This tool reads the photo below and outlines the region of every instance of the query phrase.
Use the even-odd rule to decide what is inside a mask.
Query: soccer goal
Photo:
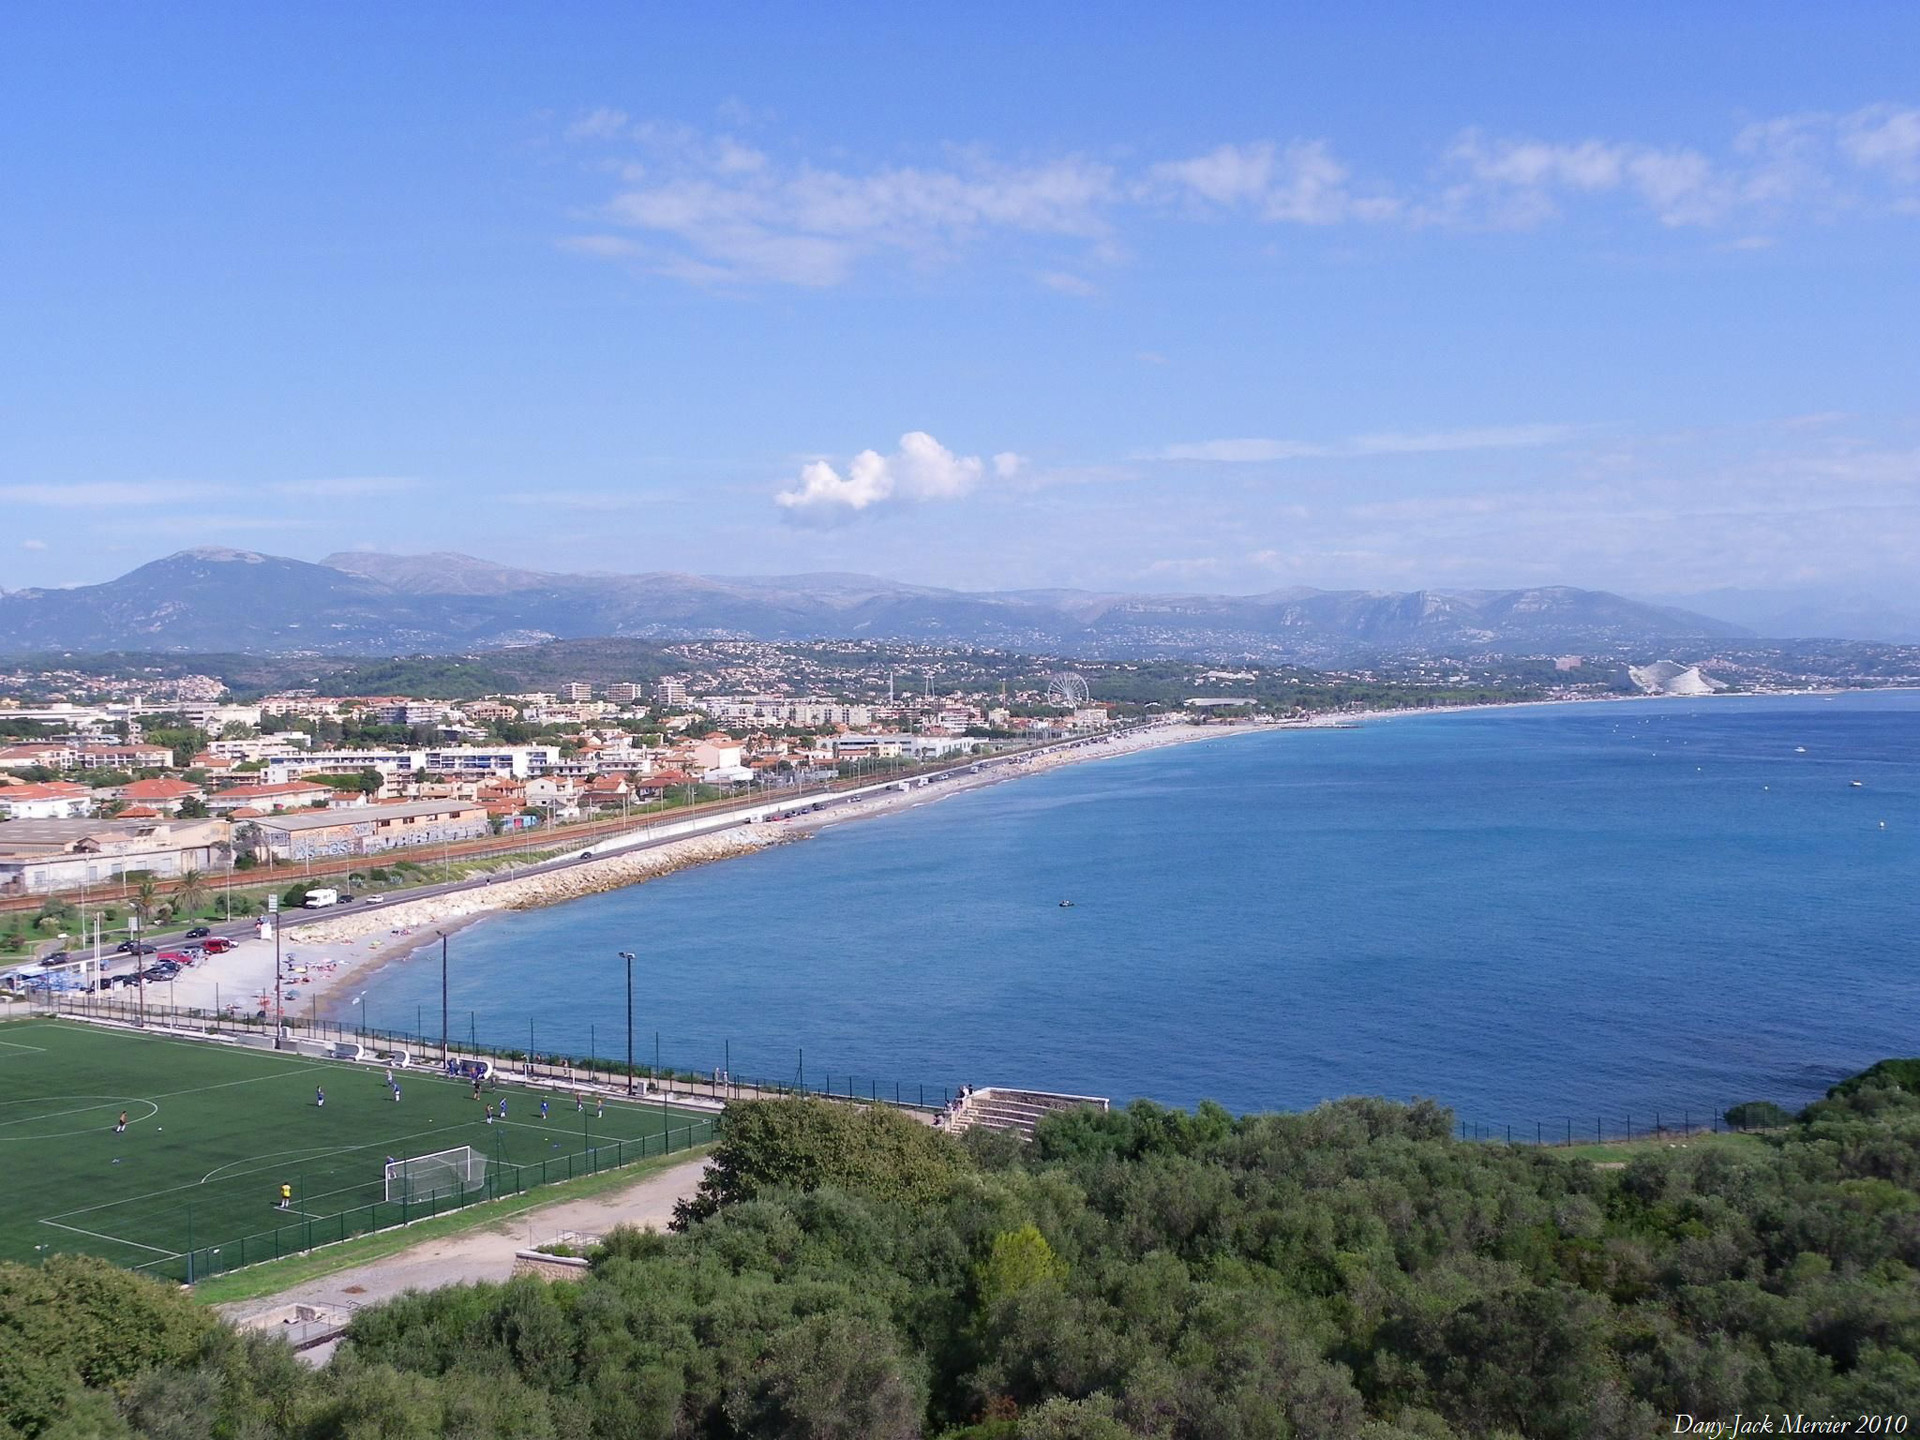
[[[388,1163],[385,1167],[385,1197],[388,1202],[422,1203],[439,1197],[458,1196],[484,1183],[487,1161],[469,1145]]]

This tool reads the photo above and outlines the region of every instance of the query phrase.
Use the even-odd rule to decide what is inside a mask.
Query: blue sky
[[[91,583],[183,546],[218,543],[313,558],[338,549],[459,550],[541,568],[769,573],[855,569],[941,584],[1235,591],[1568,583],[1641,593],[1824,586],[1913,604],[1920,556],[1920,9],[1902,5],[1490,6],[1014,6],[949,21],[895,7],[179,6],[16,7],[0,26],[0,586]]]

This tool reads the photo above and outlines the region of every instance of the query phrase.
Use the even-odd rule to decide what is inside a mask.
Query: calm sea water
[[[636,951],[637,1050],[650,1059],[656,1029],[668,1063],[754,1075],[806,1080],[882,1088],[1004,1083],[1188,1105],[1209,1096],[1237,1110],[1305,1106],[1340,1094],[1434,1095],[1483,1125],[1585,1129],[1762,1097],[1797,1104],[1875,1058],[1920,1052],[1920,694],[1631,702],[1397,718],[1354,729],[1248,734],[1077,767],[947,798],[757,855],[557,907],[487,920],[452,941],[455,1030],[523,1046],[531,1018],[539,1048],[625,1052],[624,948]],[[438,951],[372,976],[365,1000],[375,1025],[438,1030]]]

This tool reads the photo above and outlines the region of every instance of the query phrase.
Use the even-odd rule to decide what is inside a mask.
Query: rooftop
[[[265,816],[253,822],[261,828],[290,831],[369,823],[375,820],[481,811],[483,807],[476,802],[463,800],[429,800],[386,805],[355,807],[343,810],[325,810]]]

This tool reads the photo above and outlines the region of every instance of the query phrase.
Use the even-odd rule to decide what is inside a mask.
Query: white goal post
[[[388,1162],[385,1167],[385,1197],[388,1202],[422,1203],[435,1198],[464,1195],[468,1191],[485,1183],[487,1159],[468,1145],[422,1156]]]

